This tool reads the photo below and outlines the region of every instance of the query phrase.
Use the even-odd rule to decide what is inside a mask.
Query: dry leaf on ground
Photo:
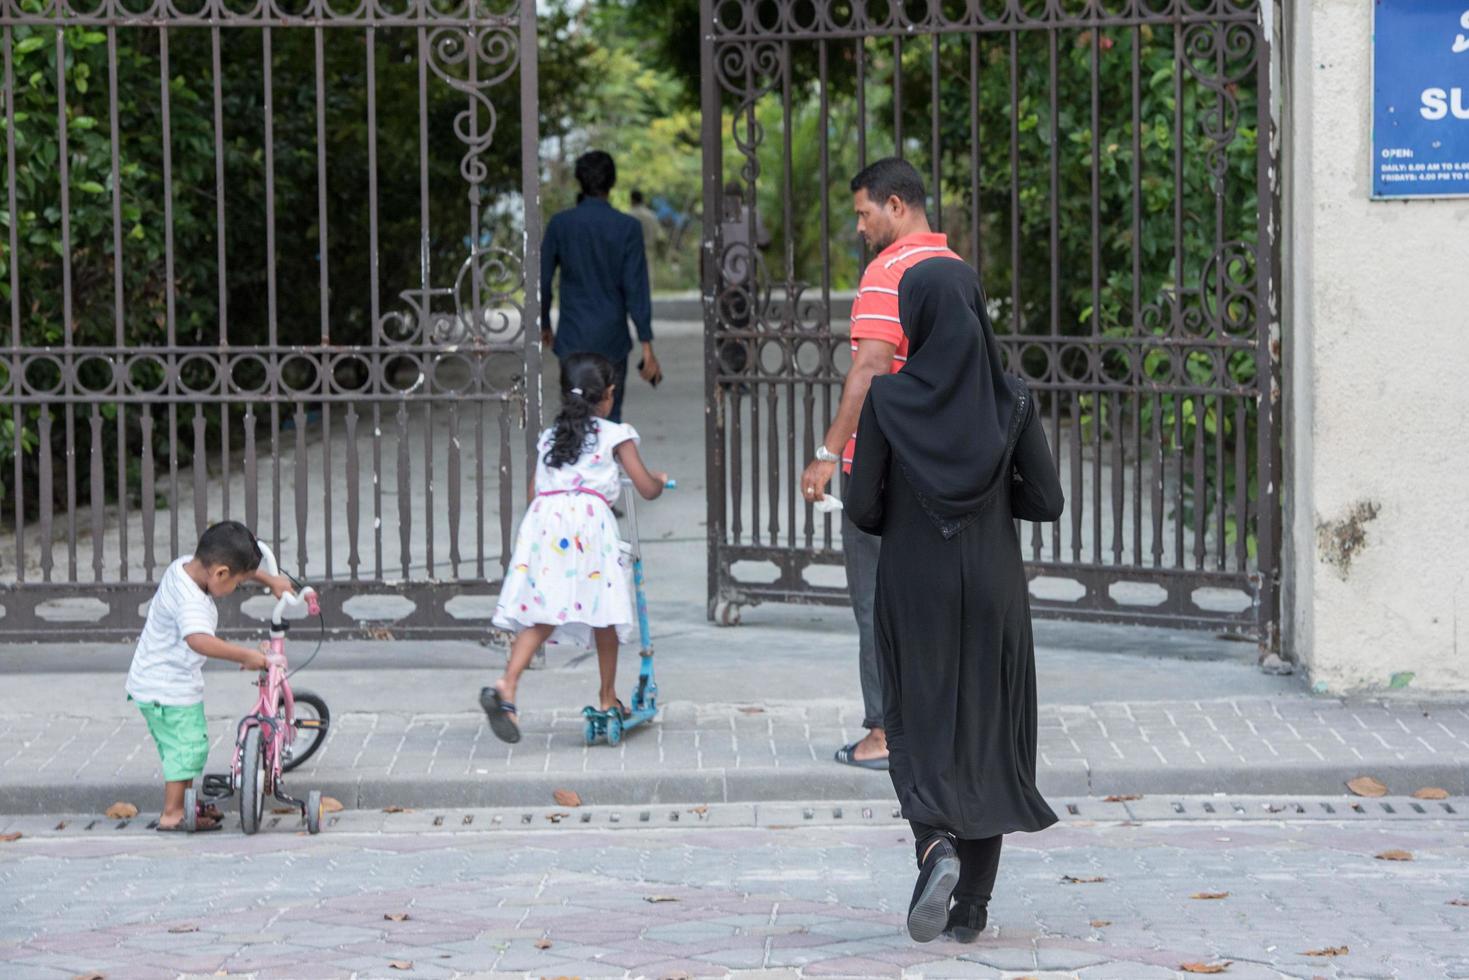
[[[746,706],[738,708],[742,714],[752,715],[765,713],[765,708],[757,706]]]
[[[400,970],[413,970],[413,963],[410,961],[396,960],[394,961],[390,961],[388,965],[391,969]]]
[[[1093,928],[1103,928],[1112,924],[1111,920],[1104,920],[1099,919],[1095,920],[1091,920],[1090,925]]]
[[[1348,781],[1346,785],[1352,793],[1359,796],[1368,797],[1381,797],[1387,795],[1388,789],[1383,783],[1371,776],[1360,776]]]
[[[1141,794],[1114,794],[1104,798],[1104,802],[1116,803],[1139,800],[1143,798]]]
[[[1444,789],[1439,787],[1423,787],[1413,793],[1413,797],[1422,800],[1444,800],[1448,799],[1450,794]]]
[[[411,918],[408,912],[395,912],[393,913],[385,913],[383,917],[385,921],[402,922],[407,921]]]
[[[130,803],[119,801],[110,806],[104,813],[110,819],[130,819],[137,816],[139,811],[137,807]]]
[[[106,980],[106,975],[100,972],[89,972],[75,975],[71,980]]]
[[[195,933],[199,931],[198,925],[186,924],[188,925],[180,925],[169,928],[168,932],[172,934],[184,934]]]
[[[344,808],[342,803],[333,797],[327,796],[323,796],[321,802],[323,812],[332,813],[341,812]]]
[[[574,791],[563,789],[556,789],[553,794],[553,798],[558,806],[569,807],[578,807],[582,806],[582,801],[579,795]]]
[[[1218,900],[1228,898],[1231,894],[1227,891],[1223,892],[1202,892],[1196,893],[1190,896],[1193,900]]]
[[[1081,876],[1065,875],[1061,878],[1063,883],[1081,884],[1088,883],[1100,883],[1105,881],[1105,878],[1100,876]]]
[[[709,806],[705,805],[700,805],[690,808],[689,812],[698,815],[703,815],[709,813]]]
[[[656,904],[661,903],[667,903],[680,901],[676,897],[663,895],[645,896],[645,901]]]
[[[394,634],[388,627],[367,627],[365,630],[367,637],[372,640],[381,642],[394,640]],[[405,967],[394,967],[402,970]]]
[[[1216,963],[1190,962],[1181,964],[1180,968],[1183,972],[1199,974],[1220,974],[1226,972],[1232,961],[1223,961]]]
[[[383,808],[382,812],[391,814],[404,813],[409,813],[414,812],[413,809],[396,805],[391,805]]]
[[[1310,957],[1331,957],[1348,955],[1349,951],[1349,946],[1342,945],[1311,950],[1301,954]]]
[[[692,980],[692,975],[683,971],[674,971],[659,975],[659,980]]]
[[[0,842],[13,842],[22,838],[23,835],[19,832],[13,832],[11,833],[0,834]]]
[[[1448,905],[1461,907],[1469,907],[1469,899],[1461,898],[1449,900]]]
[[[552,948],[552,941],[543,938],[536,941],[534,945],[537,949],[544,950]]]
[[[1410,852],[1400,849],[1390,849],[1375,855],[1376,859],[1388,861],[1413,861],[1413,856]]]
[[[275,807],[271,809],[271,814],[282,815],[289,815],[299,812],[296,807]]]

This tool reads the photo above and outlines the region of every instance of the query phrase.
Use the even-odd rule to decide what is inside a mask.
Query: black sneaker
[[[959,899],[950,911],[946,930],[956,942],[966,944],[975,943],[987,927],[987,905],[972,903]]]
[[[948,921],[950,899],[960,877],[960,862],[952,842],[946,838],[939,838],[929,851],[921,866],[908,913],[907,925],[910,936],[915,942],[924,943],[934,940],[942,933]]]

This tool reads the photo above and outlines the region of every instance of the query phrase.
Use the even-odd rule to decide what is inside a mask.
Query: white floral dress
[[[610,509],[621,491],[621,473],[614,450],[624,442],[640,440],[633,426],[601,419],[577,462],[552,468],[543,461],[551,442],[551,429],[542,433],[537,446],[536,496],[523,519],[493,620],[495,627],[518,632],[534,624],[556,626],[550,642],[594,648],[593,628],[616,626],[621,642],[630,642],[635,634],[628,572],[615,517]]]

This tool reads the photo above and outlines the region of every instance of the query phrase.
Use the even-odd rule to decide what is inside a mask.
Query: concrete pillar
[[[1387,689],[1469,690],[1469,200],[1370,201],[1371,23],[1369,4],[1324,0],[1286,0],[1282,55],[1284,199],[1285,554],[1282,608],[1287,649],[1305,664],[1317,689],[1335,692]]]

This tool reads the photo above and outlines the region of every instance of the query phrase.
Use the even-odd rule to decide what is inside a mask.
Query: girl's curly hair
[[[613,366],[605,357],[592,353],[578,353],[567,357],[561,361],[561,387],[562,407],[554,422],[551,444],[544,458],[546,466],[553,468],[575,463],[593,439],[597,430],[596,408],[613,384],[614,376]]]

